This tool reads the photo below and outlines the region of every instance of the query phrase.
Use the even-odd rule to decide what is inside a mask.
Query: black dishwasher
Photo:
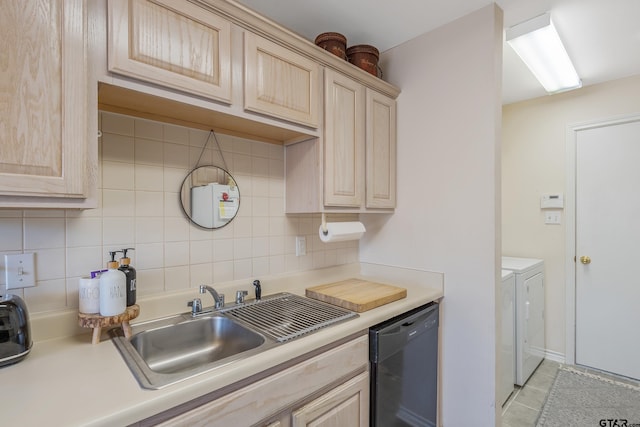
[[[370,342],[371,388],[370,425],[374,427],[409,427],[436,426],[437,408],[438,339],[439,307],[437,303],[430,303],[393,318],[371,328],[369,332]]]

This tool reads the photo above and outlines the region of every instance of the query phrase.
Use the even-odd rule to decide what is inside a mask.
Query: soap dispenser
[[[105,316],[113,316],[121,314],[126,311],[126,277],[124,273],[118,269],[119,262],[115,260],[115,256],[118,251],[109,251],[111,261],[107,263],[108,270],[101,274],[99,286],[100,288],[100,315]]]
[[[126,278],[126,305],[129,306],[136,304],[136,271],[130,264],[130,258],[127,257],[127,252],[130,250],[134,250],[134,248],[125,248],[120,251],[123,253],[123,257],[120,260],[120,265],[119,270],[125,274]]]

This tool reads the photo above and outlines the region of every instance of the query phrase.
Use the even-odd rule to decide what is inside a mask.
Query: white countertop
[[[442,288],[437,282],[433,288],[422,283],[410,283],[402,280],[398,285],[407,288],[407,297],[360,314],[357,318],[327,328],[258,354],[159,390],[142,389],[112,342],[105,339],[99,344],[91,346],[89,334],[36,341],[30,354],[21,362],[0,369],[0,382],[3,390],[0,406],[3,425],[94,426],[128,425],[208,393],[340,339],[368,328],[387,319],[444,296]],[[304,295],[304,289],[308,286],[340,280],[345,271],[324,276],[326,281],[313,277],[303,286],[291,286],[271,292],[268,286],[263,292],[265,295],[283,291]],[[371,280],[394,284],[387,279],[359,276]],[[145,311],[145,300],[140,302],[141,310]]]

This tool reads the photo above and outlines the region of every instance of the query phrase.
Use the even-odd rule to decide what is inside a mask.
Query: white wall
[[[138,295],[144,297],[196,287],[202,283],[217,283],[254,278],[356,262],[358,258],[358,242],[321,243],[318,236],[319,215],[284,215],[284,147],[223,135],[217,135],[228,166],[240,189],[241,201],[238,215],[229,225],[217,230],[204,230],[190,224],[179,207],[178,191],[187,173],[196,163],[209,132],[103,112],[101,118],[99,208],[88,210],[0,210],[0,254],[36,252],[37,287],[10,291],[24,297],[31,314],[78,308],[78,278],[105,266],[109,250],[136,247],[129,254],[137,271]],[[307,255],[295,257],[295,235],[307,236]],[[200,164],[210,164],[220,154],[211,140]],[[0,262],[0,295],[6,292],[4,262]],[[355,215],[345,215],[344,219],[353,220]]]
[[[360,246],[360,261],[444,272],[442,377],[442,422],[447,426],[494,426],[496,421],[495,395],[496,325],[496,283],[498,276],[500,248],[500,92],[502,49],[502,11],[494,4],[383,53],[381,65],[386,79],[403,89],[398,101],[398,205],[394,215],[384,217],[362,216],[368,231]]]
[[[590,86],[574,91],[505,106],[503,110],[502,185],[503,252],[509,255],[544,259],[546,280],[546,346],[551,355],[561,359],[565,358],[565,249],[565,217],[561,225],[545,225],[540,207],[540,194],[554,192],[565,193],[566,169],[565,143],[567,126],[578,123],[603,120],[617,116],[640,113],[640,75],[602,84]]]

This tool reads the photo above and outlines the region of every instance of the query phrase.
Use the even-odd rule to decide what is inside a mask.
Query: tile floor
[[[546,400],[546,397],[554,381],[558,368],[562,366],[560,363],[551,361],[545,359],[536,370],[523,387],[517,387],[503,406],[502,419],[502,427],[534,427],[538,418],[540,412]]]
[[[558,369],[563,365],[559,363],[545,359],[525,384],[523,387],[517,387],[503,406],[502,419],[502,427],[535,427],[539,414],[546,400],[546,397],[554,381]],[[640,381],[620,376],[581,366],[573,366],[573,368],[594,374],[617,381],[640,387]]]

